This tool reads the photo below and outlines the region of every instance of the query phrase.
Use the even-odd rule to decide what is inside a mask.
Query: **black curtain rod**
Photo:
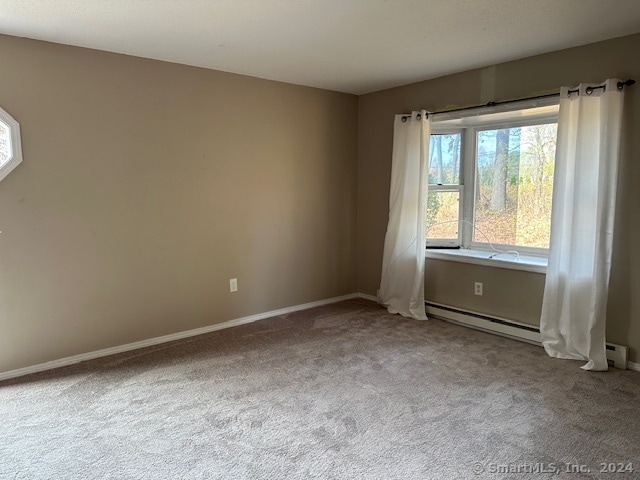
[[[617,89],[622,91],[625,86],[630,86],[636,83],[636,81],[632,79],[629,79],[625,81],[621,81],[617,82]],[[594,90],[601,89],[605,89],[605,84],[593,87],[587,87],[585,91],[589,96]],[[578,93],[579,89],[568,90],[568,94],[574,93]]]
[[[534,100],[559,96],[561,93],[551,93],[553,94],[548,94],[497,102],[489,102],[485,104],[438,111],[432,112],[427,112],[427,116],[431,115],[449,113],[474,109],[480,108],[491,107],[530,100]],[[617,82],[617,89],[621,90],[626,86],[630,86],[636,83],[636,81],[632,79],[627,79],[629,80]],[[590,94],[597,89],[605,89],[605,85],[598,85],[600,86],[588,87],[586,89],[586,93]],[[569,94],[574,93],[578,93],[579,89],[568,90]],[[405,120],[411,116],[402,116],[402,122],[407,121]]]

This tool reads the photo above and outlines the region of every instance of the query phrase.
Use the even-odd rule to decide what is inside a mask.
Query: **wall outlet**
[[[237,278],[233,278],[229,280],[229,291],[232,292],[237,292],[238,290],[238,283]]]
[[[477,282],[475,282],[474,287],[474,291],[475,295],[482,296],[483,294],[483,283]]]

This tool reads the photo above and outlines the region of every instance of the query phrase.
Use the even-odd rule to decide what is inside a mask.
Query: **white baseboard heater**
[[[537,345],[541,345],[541,336],[538,328],[533,326],[501,318],[436,303],[426,302],[426,310],[429,315],[452,323],[499,335]],[[628,347],[606,342],[607,358],[610,364],[617,368],[627,369]]]

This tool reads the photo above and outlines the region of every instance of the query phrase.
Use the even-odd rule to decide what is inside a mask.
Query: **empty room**
[[[633,0],[232,0],[194,1],[0,0],[0,479],[448,479],[640,478],[640,224],[637,213],[640,206],[640,2]]]

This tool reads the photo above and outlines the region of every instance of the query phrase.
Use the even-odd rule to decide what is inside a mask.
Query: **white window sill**
[[[426,258],[459,262],[501,268],[525,271],[537,273],[546,273],[547,263],[547,258],[527,255],[520,255],[519,259],[512,254],[503,253],[499,254],[492,251],[475,250],[462,248],[458,249],[442,249],[432,248],[426,250]]]

